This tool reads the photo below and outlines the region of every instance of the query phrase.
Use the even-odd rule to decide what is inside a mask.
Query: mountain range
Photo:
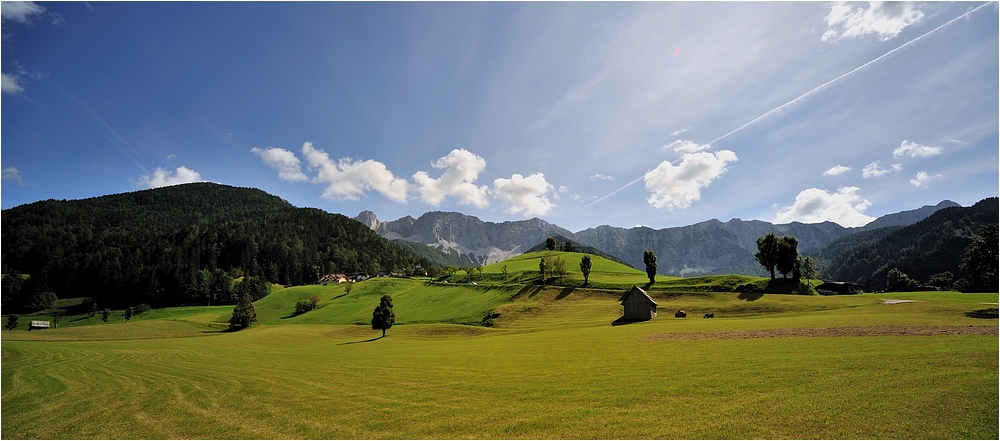
[[[806,255],[839,239],[859,232],[913,224],[944,208],[961,206],[954,202],[946,200],[936,205],[885,215],[860,228],[846,228],[832,222],[809,224],[800,223],[774,224],[763,221],[733,219],[725,223],[715,219],[683,227],[656,229],[646,227],[624,228],[605,225],[574,232],[537,218],[522,221],[486,222],[472,216],[454,212],[428,212],[416,219],[409,216],[393,221],[380,221],[372,211],[364,211],[354,218],[385,238],[422,244],[447,253],[456,253],[477,264],[491,264],[523,253],[550,237],[560,236],[581,245],[598,249],[634,267],[643,268],[642,256],[644,250],[653,250],[658,258],[659,274],[682,276],[738,273],[764,275],[764,269],[754,259],[757,238],[771,232],[781,236],[795,236],[799,242],[799,251]]]

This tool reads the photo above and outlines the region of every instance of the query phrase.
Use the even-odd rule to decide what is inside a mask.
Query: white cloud
[[[598,173],[590,177],[591,180],[601,180],[614,181],[614,177],[610,176],[606,176]]]
[[[852,168],[840,165],[832,167],[824,172],[823,172],[822,176],[838,176],[851,170]]]
[[[554,192],[555,188],[546,181],[542,173],[535,173],[526,178],[519,174],[513,174],[511,179],[499,178],[495,180],[493,193],[496,198],[502,201],[506,208],[506,212],[512,214],[521,213],[526,216],[547,214],[555,205],[545,196],[550,192]]]
[[[676,166],[667,161],[663,161],[657,168],[647,173],[644,177],[646,187],[650,192],[647,202],[655,208],[688,208],[692,202],[700,199],[700,189],[706,187],[715,179],[727,171],[726,164],[739,160],[733,151],[721,150],[715,153],[709,152],[689,153],[682,156],[680,164]]]
[[[924,171],[919,171],[915,177],[915,178],[910,180],[911,185],[915,187],[920,188],[926,187],[929,182],[934,178]],[[939,174],[934,177],[940,178],[944,176]]]
[[[167,161],[170,162],[178,157],[174,154],[168,154],[166,158]]]
[[[20,23],[29,23],[34,16],[43,14],[47,9],[30,1],[4,1],[0,3],[0,19],[5,21],[8,20]]]
[[[675,152],[683,154],[701,152],[711,148],[711,144],[698,144],[692,141],[684,140],[677,140],[663,147],[663,150],[672,150]]]
[[[886,175],[890,173],[896,173],[901,172],[903,168],[901,164],[892,164],[889,169],[883,169],[878,166],[879,161],[874,161],[862,169],[862,176],[865,178],[877,177],[881,177]]]
[[[671,136],[676,136],[686,132],[691,128],[685,128],[683,129],[677,130],[671,133]]]
[[[359,161],[355,162],[348,158],[343,158],[335,162],[325,151],[314,148],[310,142],[305,142],[301,150],[311,170],[317,170],[317,175],[312,181],[328,184],[321,197],[332,200],[359,200],[366,190],[373,189],[393,201],[406,203],[409,184],[405,179],[397,178],[386,168],[384,164],[373,160]]]
[[[848,39],[863,37],[870,34],[876,34],[879,41],[887,41],[899,35],[906,27],[919,23],[924,16],[918,4],[906,2],[869,2],[867,7],[855,3],[835,2],[825,20],[830,28],[822,35],[821,40],[835,42]]]
[[[139,176],[138,180],[132,181],[137,186],[148,188],[155,188],[201,181],[201,176],[198,172],[183,166],[179,166],[176,170],[172,172],[161,167],[156,168],[151,176],[144,174]]]
[[[424,202],[437,206],[448,196],[456,198],[459,203],[484,208],[488,207],[489,203],[486,186],[476,186],[474,183],[486,166],[486,160],[464,149],[454,149],[446,156],[432,163],[432,167],[445,170],[439,179],[431,178],[425,171],[418,171],[413,177],[417,191]]]
[[[24,186],[26,185],[19,173],[18,169],[14,167],[8,167],[3,169],[2,170],[2,181],[11,181],[16,182],[19,186]]]
[[[796,196],[794,205],[783,208],[779,211],[774,221],[776,223],[785,223],[796,221],[807,223],[816,223],[831,221],[846,227],[860,227],[874,220],[875,218],[865,215],[864,211],[871,206],[870,202],[857,194],[859,187],[840,187],[834,195],[817,188],[810,188],[802,191]]]
[[[932,147],[919,144],[906,140],[901,142],[900,147],[899,147],[893,151],[893,156],[897,158],[903,156],[908,156],[914,158],[932,157],[942,153],[942,146]]]
[[[24,91],[23,87],[17,82],[17,77],[13,75],[2,73],[0,76],[0,91],[11,95],[15,95]]]
[[[296,182],[308,181],[308,177],[301,171],[301,167],[300,160],[290,151],[285,149],[270,147],[266,149],[261,149],[257,147],[252,147],[251,152],[261,157],[266,164],[278,170],[280,178],[287,181]]]

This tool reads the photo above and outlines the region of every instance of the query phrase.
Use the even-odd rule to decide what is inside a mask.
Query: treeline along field
[[[375,274],[381,269],[411,268],[417,265],[430,266],[430,262],[385,240],[363,225],[344,216],[309,208],[297,208],[280,199],[258,190],[199,183],[72,201],[47,200],[2,211],[2,262],[4,274],[31,274],[19,293],[4,291],[3,307],[18,310],[31,301],[29,297],[49,290],[61,298],[89,297],[103,307],[120,308],[146,303],[156,306],[235,303],[236,295],[230,288],[236,278],[251,276],[282,285],[300,285],[316,282],[322,275],[334,272]]]

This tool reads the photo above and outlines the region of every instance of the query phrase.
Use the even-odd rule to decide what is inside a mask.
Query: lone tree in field
[[[584,286],[587,286],[589,283],[589,275],[591,271],[592,265],[591,257],[588,254],[582,257],[580,264],[580,268],[584,276],[585,280]]]
[[[102,313],[102,321],[105,325],[106,324],[111,314],[111,313],[110,309],[105,308]]]
[[[547,263],[545,258],[544,257],[540,259],[539,266],[539,270],[541,274],[542,283],[544,284],[546,277]]]
[[[393,309],[392,297],[389,295],[383,295],[380,299],[380,304],[373,310],[372,325],[372,329],[378,329],[382,330],[382,337],[384,337],[387,329],[391,328],[393,326],[395,319],[395,315]]]
[[[65,311],[61,310],[58,310],[51,313],[52,319],[52,324],[54,329],[57,329],[59,321],[65,316]]]
[[[257,319],[250,293],[244,293],[237,304],[234,308],[229,324],[230,324],[229,329],[240,329],[248,327],[254,322],[256,322]]]
[[[556,240],[552,237],[548,237],[546,240],[546,246],[545,244],[546,249],[550,251],[554,251],[555,250],[557,245]]]
[[[793,236],[783,236],[778,239],[778,253],[775,265],[778,271],[782,274],[783,278],[787,278],[788,274],[796,272],[798,261],[798,254],[797,250],[798,240]]]
[[[998,224],[992,224],[984,227],[965,251],[960,269],[972,275],[973,279],[992,291],[996,291],[998,264]]]
[[[655,254],[652,250],[645,250],[643,254],[643,261],[645,265],[645,270],[648,277],[651,285],[655,282],[655,278],[657,269],[657,262]]]
[[[16,328],[18,320],[18,316],[11,314],[8,318],[6,325],[6,328],[10,331]]]
[[[133,315],[133,309],[134,308],[130,307],[124,311],[124,319],[127,324]]]
[[[775,267],[777,263],[779,251],[778,250],[778,237],[772,232],[757,239],[758,252],[754,256],[756,260],[770,272],[771,281],[775,279]]]

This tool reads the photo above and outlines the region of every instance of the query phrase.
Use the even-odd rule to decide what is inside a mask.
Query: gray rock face
[[[484,264],[494,263],[523,253],[551,236],[561,235],[582,245],[593,247],[616,257],[637,268],[643,268],[642,256],[644,250],[652,250],[657,254],[658,274],[684,276],[732,273],[766,275],[765,270],[754,259],[757,238],[772,232],[779,236],[795,236],[799,242],[799,251],[804,252],[824,246],[837,239],[862,230],[892,225],[908,225],[920,221],[939,209],[959,205],[949,201],[944,201],[937,205],[884,216],[861,228],[845,228],[833,222],[806,224],[795,222],[777,225],[762,221],[733,219],[725,223],[715,219],[688,226],[655,230],[647,227],[623,228],[604,225],[575,233],[537,218],[499,223],[485,222],[475,217],[453,212],[429,212],[416,219],[408,216],[394,221],[380,222],[373,212],[364,211],[355,218],[387,239],[398,239],[425,244],[445,251],[454,250]]]
[[[521,221],[510,221],[501,223],[485,222],[475,217],[453,212],[428,212],[416,220],[409,216],[393,221],[381,222],[370,212],[363,212],[355,219],[368,226],[387,239],[399,239],[423,244],[446,251],[454,250],[463,255],[472,255],[475,261],[485,264],[495,263],[520,254],[529,248],[543,241],[549,236],[562,235],[569,237],[572,233],[564,229],[537,218]]]

